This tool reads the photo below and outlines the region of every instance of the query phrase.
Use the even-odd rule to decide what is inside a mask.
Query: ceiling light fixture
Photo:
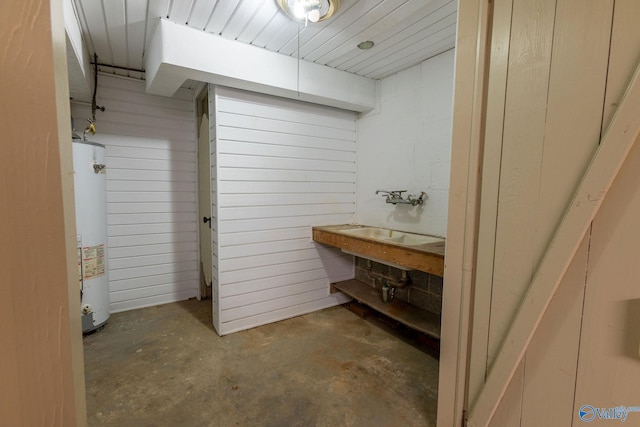
[[[357,47],[360,49],[364,50],[371,49],[374,45],[375,44],[373,41],[367,40],[369,41],[364,41],[358,44]]]
[[[323,21],[330,18],[336,13],[340,6],[340,0],[276,0],[278,5],[288,16],[297,21],[306,23],[310,22],[314,23]]]

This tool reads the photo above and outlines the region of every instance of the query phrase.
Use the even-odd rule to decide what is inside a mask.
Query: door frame
[[[199,275],[197,291],[197,300],[210,298],[212,294],[213,266],[209,274],[211,275],[211,281],[206,284],[206,274],[204,277],[204,285],[203,282],[203,269],[201,245],[201,236],[200,227],[203,220],[200,216],[200,172],[199,168],[200,148],[200,128],[203,114],[209,115],[209,104],[208,100],[209,92],[208,84],[202,82],[193,93],[197,93],[194,98],[196,119],[195,121],[196,131],[196,167],[197,203],[197,225],[198,247]],[[210,158],[210,148],[206,154],[207,158]],[[209,206],[209,217],[212,218],[211,208]],[[213,259],[210,264],[213,265]]]
[[[468,396],[470,352],[473,315],[473,308],[481,182],[487,84],[491,38],[492,2],[484,0],[480,2],[459,2],[456,40],[453,119],[447,237],[443,297],[441,343],[438,395],[438,427],[459,427],[464,425],[468,404]]]

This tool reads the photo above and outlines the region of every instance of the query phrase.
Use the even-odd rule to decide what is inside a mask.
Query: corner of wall
[[[67,51],[66,44],[68,36],[65,26],[68,13],[68,5],[69,1],[65,1],[65,8],[56,2],[51,2],[51,9],[55,95],[59,150],[60,156],[62,202],[67,270],[68,311],[71,343],[71,366],[74,392],[76,425],[83,426],[87,423],[83,348],[82,343],[82,334],[77,273],[76,226],[74,193],[73,166],[71,144],[71,119],[69,97],[69,84],[67,66]],[[80,42],[81,53],[85,53],[82,46]]]

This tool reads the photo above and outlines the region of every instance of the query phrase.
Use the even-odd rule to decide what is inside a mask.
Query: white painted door
[[[206,112],[202,116],[198,134],[198,188],[199,222],[200,260],[201,271],[206,285],[200,287],[200,298],[206,298],[211,296],[212,272],[212,255],[211,190],[210,142],[209,139],[209,122]]]

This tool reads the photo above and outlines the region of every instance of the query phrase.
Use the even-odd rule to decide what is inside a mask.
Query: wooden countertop
[[[362,225],[352,225],[343,224],[341,225],[317,226],[312,228],[313,240],[320,243],[340,248],[346,251],[360,255],[365,258],[369,257],[440,276],[444,275],[444,257],[445,241],[418,245],[405,245],[398,243],[359,236],[351,235],[343,231],[366,227]]]

